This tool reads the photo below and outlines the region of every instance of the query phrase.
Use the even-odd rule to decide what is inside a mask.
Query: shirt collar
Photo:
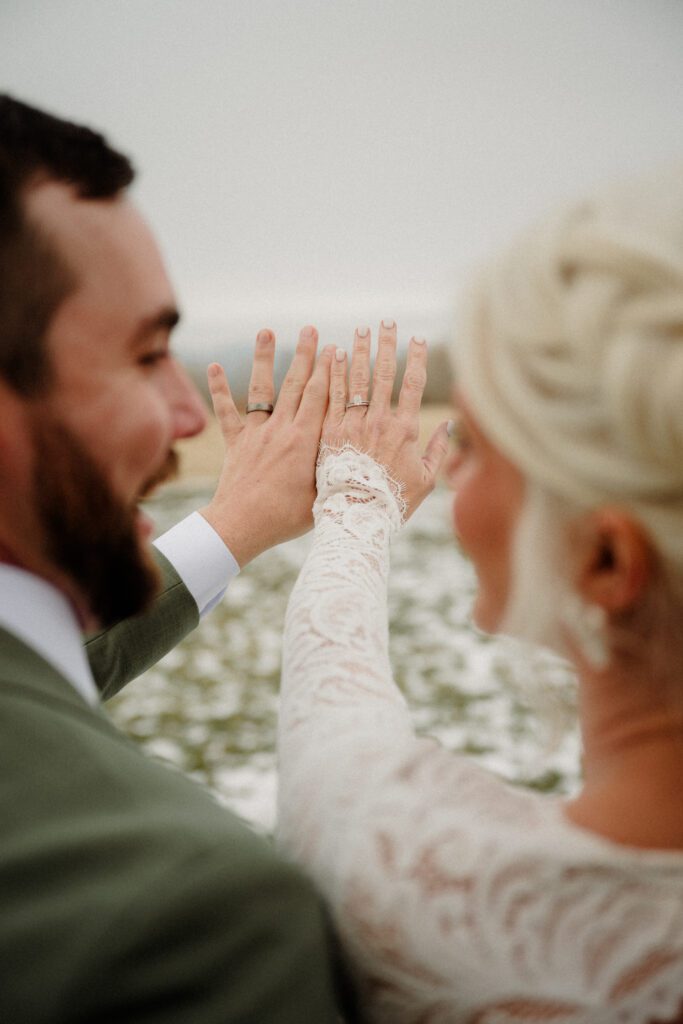
[[[89,704],[95,706],[99,703],[99,696],[83,646],[83,640],[76,614],[63,594],[46,581],[19,568],[0,564],[0,624],[33,649],[62,674]]]

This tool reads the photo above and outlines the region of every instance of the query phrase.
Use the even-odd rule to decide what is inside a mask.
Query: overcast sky
[[[297,323],[317,322],[325,340],[345,343],[355,325],[393,315],[406,332],[441,335],[450,322],[459,288],[470,269],[521,225],[562,197],[683,157],[683,3],[678,0],[356,0],[41,0],[0,0],[0,88],[98,128],[134,158],[140,176],[135,195],[157,231],[188,322],[179,343],[188,356],[221,339],[249,338],[265,323],[286,337]]]

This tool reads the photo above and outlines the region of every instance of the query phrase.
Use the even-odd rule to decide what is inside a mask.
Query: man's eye
[[[154,366],[170,356],[168,350],[156,350],[143,354],[138,361],[140,365],[147,366]]]

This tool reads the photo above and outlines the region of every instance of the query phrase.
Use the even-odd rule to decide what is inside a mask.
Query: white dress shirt
[[[19,568],[0,564],[0,626],[16,636],[33,649],[69,680],[80,695],[91,705],[98,704],[99,696],[83,646],[83,637],[76,614],[68,600],[57,588],[40,578]],[[195,512],[157,539],[155,545],[173,565],[197,603],[200,616],[204,615],[220,601],[230,581],[239,571],[239,566],[219,536],[202,516]]]

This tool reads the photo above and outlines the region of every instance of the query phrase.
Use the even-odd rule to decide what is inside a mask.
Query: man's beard
[[[126,504],[117,498],[103,472],[73,433],[61,423],[42,411],[32,420],[35,458],[33,483],[44,556],[77,587],[86,600],[89,611],[103,628],[143,611],[150,605],[158,590],[159,575],[149,550],[137,533],[137,506]],[[138,498],[147,494],[158,484],[174,475],[177,469],[177,455],[171,450],[165,463],[145,484]]]

